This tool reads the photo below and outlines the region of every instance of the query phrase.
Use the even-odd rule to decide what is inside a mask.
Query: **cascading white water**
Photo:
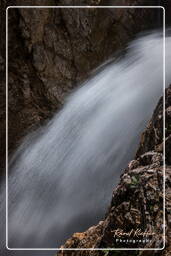
[[[9,163],[8,205],[9,213],[9,247],[41,247],[45,248],[58,247],[75,232],[83,231],[103,218],[111,199],[112,191],[116,185],[122,170],[134,156],[139,142],[139,137],[151,115],[162,93],[163,77],[163,39],[159,33],[154,33],[140,38],[134,41],[129,45],[127,54],[120,60],[106,65],[91,79],[69,97],[62,111],[54,116],[52,120],[44,127],[27,136]],[[171,49],[167,52],[166,79],[166,86],[171,82],[171,74],[168,69],[171,65]],[[167,50],[171,45],[171,40],[169,36],[166,40]]]

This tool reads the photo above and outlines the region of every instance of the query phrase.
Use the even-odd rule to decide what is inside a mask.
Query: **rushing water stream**
[[[10,161],[9,166],[8,202],[9,216],[8,224],[9,230],[9,247],[41,247],[45,248],[58,247],[75,232],[83,231],[103,218],[111,199],[112,191],[118,182],[122,170],[134,156],[139,142],[139,138],[147,123],[162,93],[163,77],[163,41],[161,35],[156,33],[139,38],[129,45],[127,54],[119,60],[103,66],[95,75],[69,97],[64,106],[63,110],[56,114],[48,124],[26,137]],[[166,86],[171,82],[171,72],[169,75],[169,68],[171,64],[170,50],[167,55]],[[171,41],[168,36],[166,43],[168,50]]]

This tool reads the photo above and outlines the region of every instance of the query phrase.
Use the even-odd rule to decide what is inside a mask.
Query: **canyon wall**
[[[62,9],[58,8],[48,9],[23,9],[17,9],[9,8],[8,11],[8,144],[9,154],[16,148],[23,136],[33,129],[43,124],[45,120],[52,117],[53,113],[61,108],[67,95],[75,89],[83,81],[89,77],[95,68],[110,58],[114,57],[126,45],[128,41],[135,37],[137,33],[156,27],[162,24],[162,9],[154,10],[156,9],[110,9],[105,8],[99,9],[95,8],[73,9]],[[3,146],[1,149],[1,163],[4,167],[5,151],[5,39],[1,44],[0,69],[2,77],[0,94],[2,98],[0,116],[1,139]],[[97,6],[110,5],[146,5],[156,4],[156,1],[133,0],[111,1],[94,0],[90,1],[79,1],[69,0],[67,5],[93,5]],[[8,6],[35,5],[34,0],[21,1],[17,0],[13,1],[8,1],[2,0],[1,5],[2,22],[1,27],[2,38],[5,37],[5,8]],[[65,5],[66,1],[43,0],[35,2],[37,5],[51,5],[56,6]]]

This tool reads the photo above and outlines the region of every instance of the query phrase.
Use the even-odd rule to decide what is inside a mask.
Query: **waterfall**
[[[119,59],[113,60],[100,67],[90,79],[68,97],[62,110],[53,117],[46,125],[27,135],[12,157],[9,162],[8,197],[8,219],[9,247],[16,248],[58,248],[75,232],[81,232],[103,219],[109,205],[114,187],[118,184],[120,175],[130,160],[134,158],[139,142],[140,135],[150,119],[163,90],[163,41],[162,36],[158,31],[140,37],[130,43],[126,50],[126,54]],[[171,63],[171,48],[167,53],[166,78],[166,86],[171,82],[171,74],[169,70]],[[166,37],[166,48],[171,47],[171,38]],[[5,198],[5,190],[3,194]]]

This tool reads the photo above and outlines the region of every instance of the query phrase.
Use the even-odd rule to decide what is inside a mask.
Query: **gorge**
[[[162,71],[163,63],[163,39],[159,32],[141,37],[134,41],[128,46],[126,55],[102,66],[99,71],[79,89],[70,96],[62,110],[45,125],[27,136],[15,153],[9,163],[8,205],[9,209],[9,247],[55,248],[61,245],[72,233],[83,231],[103,218],[109,204],[113,188],[118,182],[122,170],[134,156],[139,142],[140,134],[144,129],[162,93],[163,75]],[[171,82],[169,68],[166,72],[166,85]],[[169,49],[170,37],[167,37],[166,42],[167,49]],[[171,65],[169,55],[167,55],[167,67]]]

